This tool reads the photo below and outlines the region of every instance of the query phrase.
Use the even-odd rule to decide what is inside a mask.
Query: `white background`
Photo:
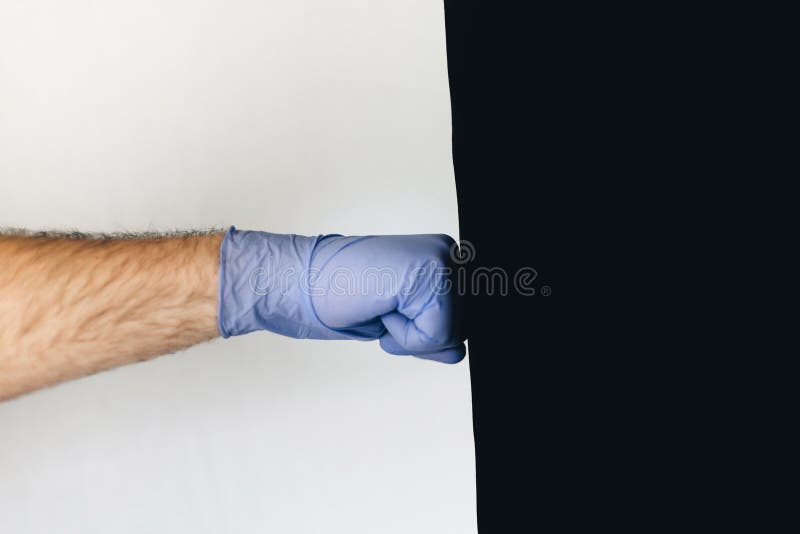
[[[447,232],[457,237],[457,212],[450,146],[450,117],[442,4],[431,0],[108,1],[0,0],[0,226],[93,231],[165,230],[224,226],[310,234]],[[377,343],[300,341],[259,333],[196,347],[176,355],[108,372],[0,404],[0,533],[214,532],[468,534],[475,531],[474,461],[468,368],[382,354]]]

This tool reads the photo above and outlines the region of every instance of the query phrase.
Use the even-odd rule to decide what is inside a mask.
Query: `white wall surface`
[[[457,237],[457,213],[450,147],[450,118],[442,4],[427,0],[191,0],[0,0],[0,226],[95,231],[165,230],[225,226],[307,234],[447,232]],[[466,534],[475,531],[473,447],[467,362],[452,366],[383,354],[376,343],[300,341],[261,333],[213,342],[170,356],[101,374],[0,404],[0,533],[216,533],[220,532]]]

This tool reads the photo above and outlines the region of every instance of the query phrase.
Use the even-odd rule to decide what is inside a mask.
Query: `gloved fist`
[[[461,300],[453,283],[452,239],[445,235],[365,236],[350,237],[335,235],[311,237],[236,230],[232,226],[220,246],[219,328],[223,337],[245,334],[257,330],[267,330],[295,338],[380,340],[381,347],[388,353],[413,356],[455,364],[465,356]]]

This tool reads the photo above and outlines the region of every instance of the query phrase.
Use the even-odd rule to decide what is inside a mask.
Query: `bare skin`
[[[142,238],[100,238],[0,235],[0,401],[64,381],[176,351],[218,336],[217,320],[218,256],[223,233],[211,233],[206,235]]]

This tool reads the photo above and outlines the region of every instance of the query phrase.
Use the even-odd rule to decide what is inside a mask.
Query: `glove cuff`
[[[351,337],[329,328],[320,322],[313,309],[308,281],[310,263],[313,252],[319,237],[310,237],[291,234],[275,234],[267,232],[241,231],[232,226],[226,232],[220,248],[218,328],[223,338],[264,330],[295,338],[347,339]]]

